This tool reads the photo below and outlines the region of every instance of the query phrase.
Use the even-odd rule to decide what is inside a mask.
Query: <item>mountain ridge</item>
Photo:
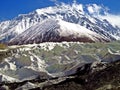
[[[84,27],[77,24],[66,22],[62,20],[58,19],[57,20],[49,19],[30,28],[21,34],[17,37],[11,40],[10,43],[11,44],[19,44],[17,45],[22,44],[30,44],[34,43],[51,42],[55,42],[70,41],[68,42],[72,41],[89,42],[108,42],[111,40],[106,37],[105,37],[87,29]]]
[[[41,8],[43,9],[38,9],[28,14],[24,14],[20,15],[12,20],[7,22],[8,21],[3,22],[2,21],[0,25],[1,27],[0,42],[8,42],[12,39],[18,36],[26,30],[39,23],[42,23],[42,21],[52,18],[53,19],[59,19],[63,20],[67,22],[78,24],[85,27],[86,28],[94,32],[98,33],[98,34],[108,38],[112,41],[113,40],[118,40],[120,34],[119,33],[120,29],[113,26],[106,20],[104,20],[100,18],[94,17],[94,15],[90,14],[90,13],[87,9],[89,8],[87,7],[92,7],[94,8],[98,6],[92,5],[90,6],[91,5],[86,6],[86,8],[81,4],[74,4],[70,5],[66,4],[64,4],[60,5],[51,7]],[[96,11],[95,15],[97,13]],[[6,25],[7,23],[7,27]]]

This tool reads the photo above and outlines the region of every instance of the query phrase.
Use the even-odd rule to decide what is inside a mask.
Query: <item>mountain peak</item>
[[[71,4],[73,5],[62,3],[61,5],[53,6],[54,7],[49,7],[41,9],[38,9],[35,11],[39,14],[54,14],[61,13],[70,12],[74,10],[81,12],[82,15],[84,13],[83,6],[82,4]]]
[[[13,44],[29,44],[34,43],[51,42],[57,42],[68,41],[72,41],[89,42],[106,42],[110,41],[110,39],[101,35],[98,34],[78,24],[67,22],[63,20],[59,19],[48,19],[38,24],[33,26],[21,34],[19,36],[15,38],[10,41],[10,45]]]
[[[113,25],[106,21],[100,18],[95,17],[93,14],[99,14],[102,7],[99,6],[95,4],[84,5],[80,4],[73,3],[72,5],[68,4],[66,4],[62,3],[61,5],[53,6],[40,9],[38,9],[28,14],[24,14],[20,15],[9,22],[10,23],[4,22],[0,23],[1,28],[0,38],[0,42],[8,42],[13,39],[17,37],[31,28],[39,24],[45,26],[43,27],[47,27],[45,23],[43,24],[45,25],[41,24],[47,20],[52,19],[54,20],[58,19],[60,23],[61,21],[59,20],[65,21],[61,23],[61,25],[65,22],[69,23],[68,25],[72,25],[70,24],[71,22],[73,27],[75,23],[75,26],[77,26],[76,24],[85,28],[100,35],[102,37],[109,39],[110,41],[113,40],[117,40],[120,35],[120,33],[118,33],[120,29],[117,28],[113,26]],[[54,27],[49,24],[51,27],[48,28]],[[36,31],[36,29],[34,30],[37,32],[40,30]],[[7,23],[8,24],[3,24],[3,23]],[[69,27],[73,28],[70,26],[69,26]]]

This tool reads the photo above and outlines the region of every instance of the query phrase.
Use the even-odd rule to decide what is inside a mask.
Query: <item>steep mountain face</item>
[[[108,38],[107,39],[107,41],[110,40],[115,40],[119,38],[119,33],[120,29],[111,25],[107,20],[105,20],[98,18],[94,17],[94,15],[91,15],[87,9],[90,6],[84,6],[81,4],[77,4],[69,5],[64,4],[60,5],[51,7],[44,8],[42,9],[38,9],[28,14],[20,15],[12,20],[8,21],[5,21],[0,23],[0,42],[9,42],[11,39],[20,37],[23,32],[24,35],[26,31],[27,33],[27,30],[34,29],[39,24],[41,26],[45,20],[53,19],[60,19],[67,22],[77,24],[86,28],[100,35],[102,36],[100,37],[105,37],[104,39]],[[48,24],[43,25],[43,27],[46,27],[52,28],[55,26],[48,27],[50,26],[45,26]],[[50,32],[49,35],[56,34],[54,32],[51,34]],[[31,37],[34,38],[36,37]],[[53,23],[52,25],[54,25]],[[45,31],[47,31],[46,29]],[[56,36],[58,36],[57,34]],[[39,38],[38,36],[37,38]],[[54,38],[53,36],[52,38]]]
[[[110,39],[106,37],[105,37],[102,35],[100,35],[95,32],[89,30],[84,27],[77,24],[71,23],[61,20],[56,20],[48,19],[50,20],[43,21],[43,22],[36,25],[35,25],[24,32],[15,38],[11,40],[9,44],[14,44],[12,45],[17,44],[17,45],[20,44],[30,44],[34,43],[49,42],[57,42],[68,41],[72,41],[89,42],[105,42],[110,41]]]

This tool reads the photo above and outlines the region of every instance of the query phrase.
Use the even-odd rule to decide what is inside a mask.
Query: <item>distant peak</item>
[[[58,12],[62,12],[61,13],[63,12],[76,10],[80,12],[82,13],[80,14],[84,14],[84,11],[83,6],[84,5],[75,3],[71,4],[73,5],[62,3],[60,5],[49,7],[44,8],[40,9],[38,9],[35,11],[39,14],[50,13],[54,13],[54,14]]]
[[[107,12],[108,11],[106,7],[102,5],[93,4],[90,4],[86,5],[86,7],[88,11],[89,14],[96,15],[105,15]]]

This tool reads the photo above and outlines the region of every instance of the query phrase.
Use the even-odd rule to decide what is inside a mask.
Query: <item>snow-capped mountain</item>
[[[92,15],[90,10],[89,7],[92,7],[96,5],[88,5],[84,6],[81,4],[75,4],[69,5],[63,4],[61,5],[50,7],[45,8],[41,9],[38,9],[28,14],[26,14],[20,15],[12,20],[6,21],[0,23],[0,42],[9,42],[11,39],[14,40],[17,38],[21,37],[23,33],[23,36],[25,36],[25,33],[30,31],[30,29],[34,29],[34,30],[32,30],[31,36],[35,36],[35,37],[31,37],[27,38],[24,39],[32,40],[32,38],[37,38],[37,39],[42,36],[36,35],[40,37],[37,37],[34,35],[37,31],[41,26],[42,24],[42,28],[46,29],[48,29],[43,31],[45,31],[44,33],[49,30],[54,27],[55,29],[54,25],[58,25],[59,26],[58,24],[52,24],[56,22],[56,18],[57,19],[61,19],[61,21],[68,23],[72,23],[79,27],[84,27],[87,29],[88,29],[93,32],[97,33],[98,36],[100,36],[99,38],[103,39],[104,36],[104,40],[107,39],[106,41],[114,40],[119,39],[120,35],[119,33],[120,29],[117,27],[112,26],[107,20],[104,20],[100,18],[96,18],[95,15]],[[48,25],[52,21],[46,23],[47,20],[49,21],[49,19],[55,19],[51,25],[49,26],[45,26]],[[49,35],[51,35],[55,34],[53,31],[53,33],[50,31]],[[29,41],[29,42],[34,43],[34,42]],[[44,24],[43,26],[43,22],[45,22]],[[84,34],[86,33],[88,32],[84,32]],[[82,31],[81,29],[80,33]],[[37,30],[35,30],[36,29],[37,27]],[[40,29],[39,30],[41,33]],[[35,31],[36,31],[36,32],[32,32]],[[57,36],[59,35],[54,35]],[[48,36],[43,36],[46,37]],[[68,27],[67,25],[66,27]],[[69,27],[68,29],[70,29]],[[27,33],[26,36],[27,37]],[[78,41],[80,41],[79,39]],[[79,25],[76,25],[77,24]],[[80,28],[79,29],[80,31]],[[69,30],[68,31],[69,33]],[[71,30],[70,31],[71,33]]]
[[[105,37],[102,35],[97,34],[97,33],[90,30],[84,27],[77,24],[72,23],[61,20],[49,19],[48,19],[44,21],[43,22],[33,26],[33,27],[30,28],[25,31],[26,32],[21,33],[21,34],[10,41],[10,44],[25,44],[47,42],[57,42],[68,41],[72,41],[89,42],[105,42],[110,41],[110,39],[106,37]]]

